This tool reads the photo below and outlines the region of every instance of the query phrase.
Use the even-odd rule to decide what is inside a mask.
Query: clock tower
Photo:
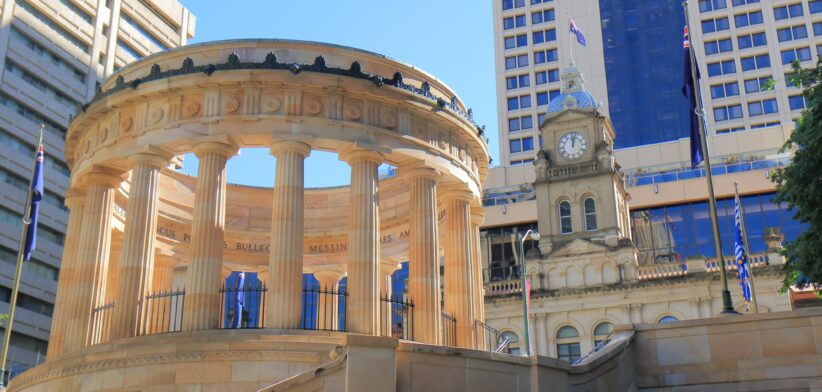
[[[561,93],[550,101],[544,121],[540,126],[543,145],[535,160],[536,178],[534,185],[537,194],[538,212],[538,224],[541,237],[539,247],[543,257],[547,257],[573,244],[573,248],[592,247],[613,250],[620,248],[634,249],[631,238],[628,204],[629,196],[625,190],[619,167],[614,161],[613,144],[615,134],[610,120],[601,112],[601,106],[584,87],[583,76],[573,62],[563,71]]]

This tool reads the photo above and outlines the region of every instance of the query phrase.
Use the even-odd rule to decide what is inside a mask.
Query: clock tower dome
[[[601,106],[591,94],[585,90],[583,76],[572,61],[562,74],[561,93],[549,102],[544,122],[539,125],[544,147],[538,153],[535,161],[536,177],[534,185],[537,194],[539,230],[541,234],[540,249],[543,256],[548,256],[576,240],[611,249],[626,247],[632,248],[628,202],[630,196],[626,193],[618,165],[614,162],[613,145],[615,134],[610,120],[601,110]]]

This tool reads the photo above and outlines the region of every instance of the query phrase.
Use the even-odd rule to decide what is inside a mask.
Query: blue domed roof
[[[547,109],[547,113],[557,113],[569,109],[575,109],[596,108],[600,107],[598,103],[595,99],[592,94],[584,90],[580,90],[567,93],[562,93],[553,98],[549,103]]]
[[[585,90],[583,76],[572,59],[568,67],[563,70],[560,77],[562,81],[561,93],[549,101],[547,111],[547,115],[556,114],[569,109],[599,109],[600,105],[591,93]]]

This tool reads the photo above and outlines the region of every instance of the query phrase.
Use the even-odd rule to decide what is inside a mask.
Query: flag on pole
[[[238,282],[236,287],[235,298],[235,306],[234,319],[232,325],[233,328],[241,328],[242,326],[243,313],[244,301],[244,287],[245,273],[241,271],[238,276]]]
[[[572,18],[569,18],[569,32],[575,36],[578,43],[584,47],[586,47],[587,42],[585,37],[581,30],[578,27]]]
[[[43,175],[44,149],[41,139],[36,153],[34,169],[31,184],[31,195],[29,213],[26,218],[29,222],[25,236],[24,255],[24,260],[29,260],[36,246],[36,234],[39,203],[43,199],[44,187]]]
[[[737,265],[737,270],[743,297],[746,305],[746,309],[748,309],[752,296],[752,292],[751,277],[742,232],[742,225],[740,201],[738,195],[735,199],[735,261]]]
[[[688,99],[690,116],[690,147],[692,168],[696,167],[703,161],[704,155],[702,149],[701,140],[699,132],[699,122],[701,120],[697,113],[697,99],[700,99],[698,92],[694,88],[700,77],[698,66],[693,73],[692,67],[691,52],[688,29],[686,25],[683,35],[683,55],[684,62],[683,71],[682,94]],[[694,73],[696,77],[694,81]]]

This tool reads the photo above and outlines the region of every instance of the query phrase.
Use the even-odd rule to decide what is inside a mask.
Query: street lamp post
[[[524,240],[531,239],[538,241],[541,235],[537,232],[530,229],[519,238],[519,271],[521,283],[524,326],[524,340],[526,356],[531,356],[530,335],[528,312],[528,305],[527,303],[529,295],[526,284],[526,268],[525,263]]]

